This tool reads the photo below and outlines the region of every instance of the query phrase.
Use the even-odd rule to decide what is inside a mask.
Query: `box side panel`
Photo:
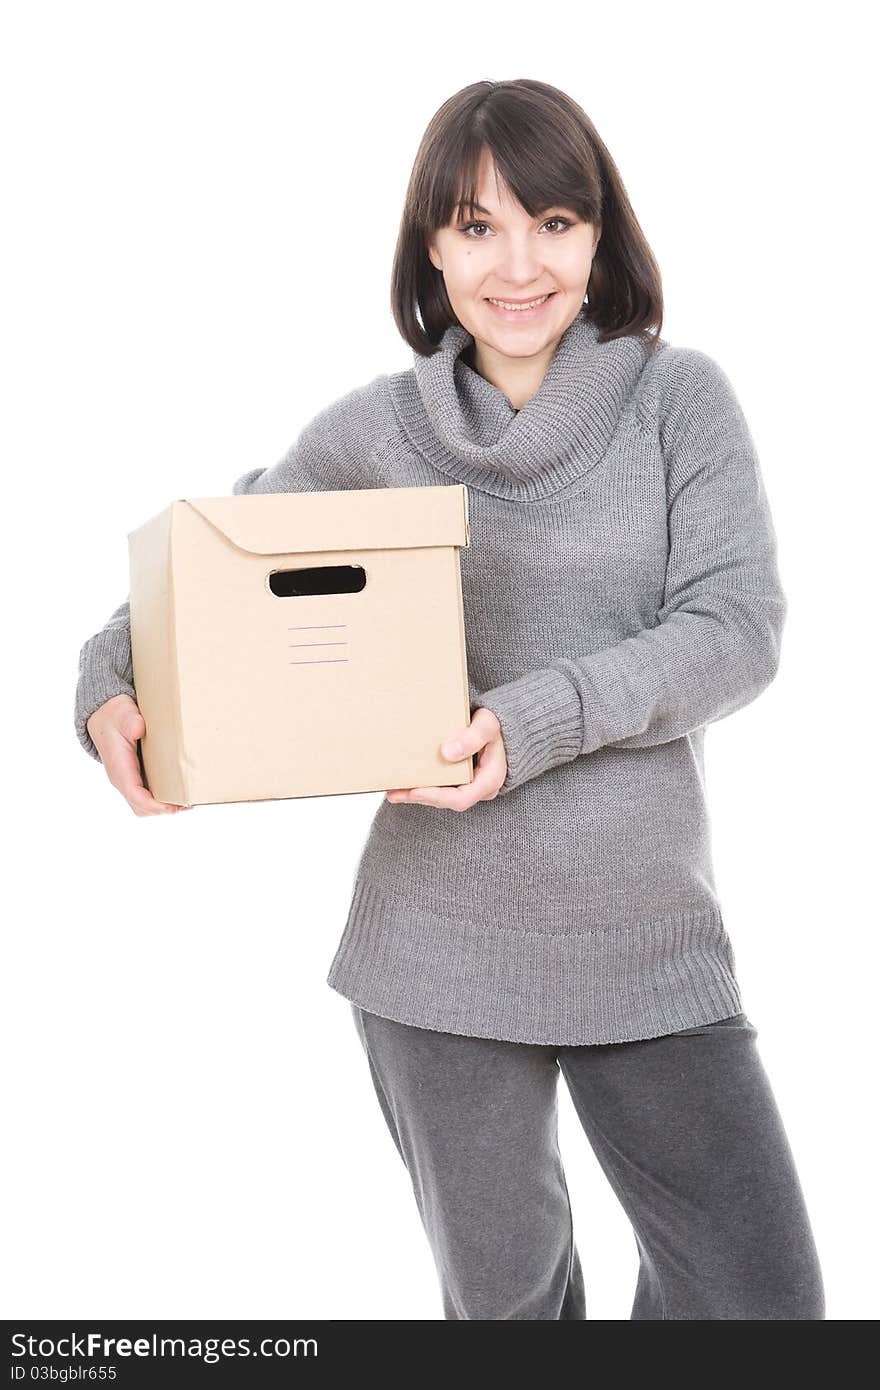
[[[181,753],[182,748],[178,683],[176,666],[171,553],[173,510],[172,506],[129,535],[130,596],[132,658],[135,689],[147,730],[141,744],[146,784],[155,799],[175,804],[190,804]]]
[[[460,650],[459,655],[459,670],[462,692],[462,727],[467,727],[470,723],[470,685],[467,661],[467,650],[460,559],[460,547],[454,547],[452,551],[456,596],[454,607],[457,612]],[[474,758],[470,756],[467,760],[469,771],[467,782],[473,781],[474,769]]]

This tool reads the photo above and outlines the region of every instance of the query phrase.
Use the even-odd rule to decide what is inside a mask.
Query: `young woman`
[[[586,1134],[631,1221],[640,1261],[632,1319],[823,1319],[823,1281],[794,1161],[743,1003],[713,878],[703,775],[703,729],[752,701],[776,674],[786,603],[777,572],[775,535],[750,433],[727,376],[708,355],[663,341],[660,276],[608,151],[579,105],[546,83],[481,81],[452,96],[429,123],[412,172],[393,270],[392,312],[413,353],[413,369],[379,377],[323,410],[275,467],[245,473],[234,493],[466,483],[472,544],[460,553],[473,718],[444,745],[445,757],[477,756],[473,782],[454,788],[391,789],[379,808],[357,866],[348,920],[327,979],[350,1002],[380,1106],[410,1176],[439,1276],[446,1319],[585,1319],[587,1304],[557,1140],[557,1076],[564,1076]],[[131,680],[127,603],[81,650],[77,733],[139,815],[162,811],[141,783],[135,743],[145,733]]]

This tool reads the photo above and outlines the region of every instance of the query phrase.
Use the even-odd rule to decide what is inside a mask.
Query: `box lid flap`
[[[456,546],[469,546],[468,497],[465,484],[441,486],[236,495],[213,498],[179,499],[177,505],[190,506],[240,550],[266,555],[328,551]]]

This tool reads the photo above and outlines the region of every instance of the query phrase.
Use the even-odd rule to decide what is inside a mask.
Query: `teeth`
[[[549,294],[525,304],[510,304],[490,297],[490,302],[507,310],[516,311],[523,311],[539,305],[547,300],[550,296]]]

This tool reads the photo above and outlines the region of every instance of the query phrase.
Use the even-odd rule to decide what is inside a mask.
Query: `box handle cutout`
[[[329,565],[274,571],[269,576],[269,588],[274,595],[280,597],[292,597],[361,592],[366,584],[365,570],[359,565]]]

